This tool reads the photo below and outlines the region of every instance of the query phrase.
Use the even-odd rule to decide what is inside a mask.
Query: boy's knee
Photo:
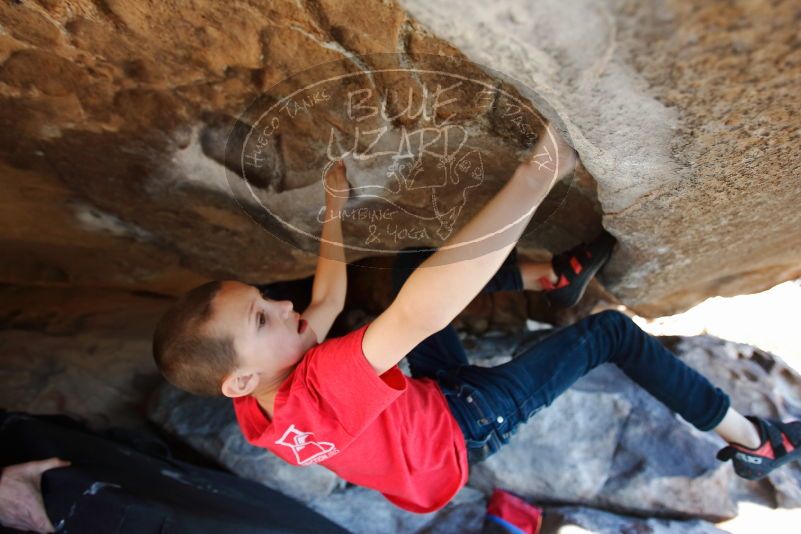
[[[625,333],[631,329],[631,327],[636,325],[628,315],[616,309],[606,309],[594,315],[598,321],[614,335],[616,341],[621,342],[625,336]]]
[[[607,309],[594,314],[598,319],[604,322],[613,323],[623,323],[631,320],[626,314],[618,310],[614,309]]]
[[[615,345],[619,350],[626,350],[631,349],[633,343],[649,335],[628,315],[618,310],[609,309],[599,313],[604,315],[605,324],[613,337]]]

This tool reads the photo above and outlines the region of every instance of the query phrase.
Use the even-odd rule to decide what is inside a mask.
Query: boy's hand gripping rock
[[[533,149],[527,152],[514,175],[521,175],[532,185],[542,185],[545,180],[549,191],[555,183],[574,171],[578,160],[577,153],[565,140],[552,125],[548,124],[545,131]]]

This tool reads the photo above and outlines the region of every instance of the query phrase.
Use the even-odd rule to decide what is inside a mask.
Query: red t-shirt
[[[397,365],[378,376],[362,351],[362,340],[368,324],[344,336],[328,339],[309,350],[277,392],[271,420],[251,395],[234,399],[236,416],[243,434],[251,444],[268,449],[290,464],[304,466],[319,463],[348,482],[379,491],[396,506],[417,513],[427,513],[444,507],[466,483],[468,476],[467,454],[464,436],[435,380],[428,378],[407,378]]]

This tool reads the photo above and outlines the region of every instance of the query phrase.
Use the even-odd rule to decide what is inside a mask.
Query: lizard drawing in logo
[[[275,443],[289,447],[293,450],[296,460],[299,465],[305,465],[320,462],[340,451],[336,448],[333,443],[321,441],[320,442],[312,440],[313,432],[303,432],[299,430],[292,424],[285,432]]]
[[[374,198],[389,204],[413,218],[423,221],[435,219],[439,226],[435,233],[443,240],[448,238],[454,229],[458,218],[467,202],[469,190],[480,186],[484,180],[484,166],[480,152],[474,149],[464,153],[458,152],[435,157],[435,171],[428,171],[434,176],[427,181],[421,179],[426,170],[422,155],[410,157],[394,157],[387,169],[385,183],[381,185],[369,185],[358,187],[350,187],[346,190],[333,189],[325,178],[333,160],[324,168],[322,181],[324,188],[335,197]],[[424,189],[428,192],[430,207],[433,214],[429,216],[412,213],[396,201],[398,195]],[[381,191],[389,193],[389,196],[380,194]],[[379,192],[367,193],[378,188]]]

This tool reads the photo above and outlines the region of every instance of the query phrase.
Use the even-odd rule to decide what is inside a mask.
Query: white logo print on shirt
[[[324,460],[340,452],[333,443],[321,441],[319,442],[311,440],[312,432],[303,432],[299,430],[292,424],[285,432],[280,439],[276,440],[276,444],[284,445],[290,447],[295,454],[296,460],[299,465],[304,465],[316,463]]]

